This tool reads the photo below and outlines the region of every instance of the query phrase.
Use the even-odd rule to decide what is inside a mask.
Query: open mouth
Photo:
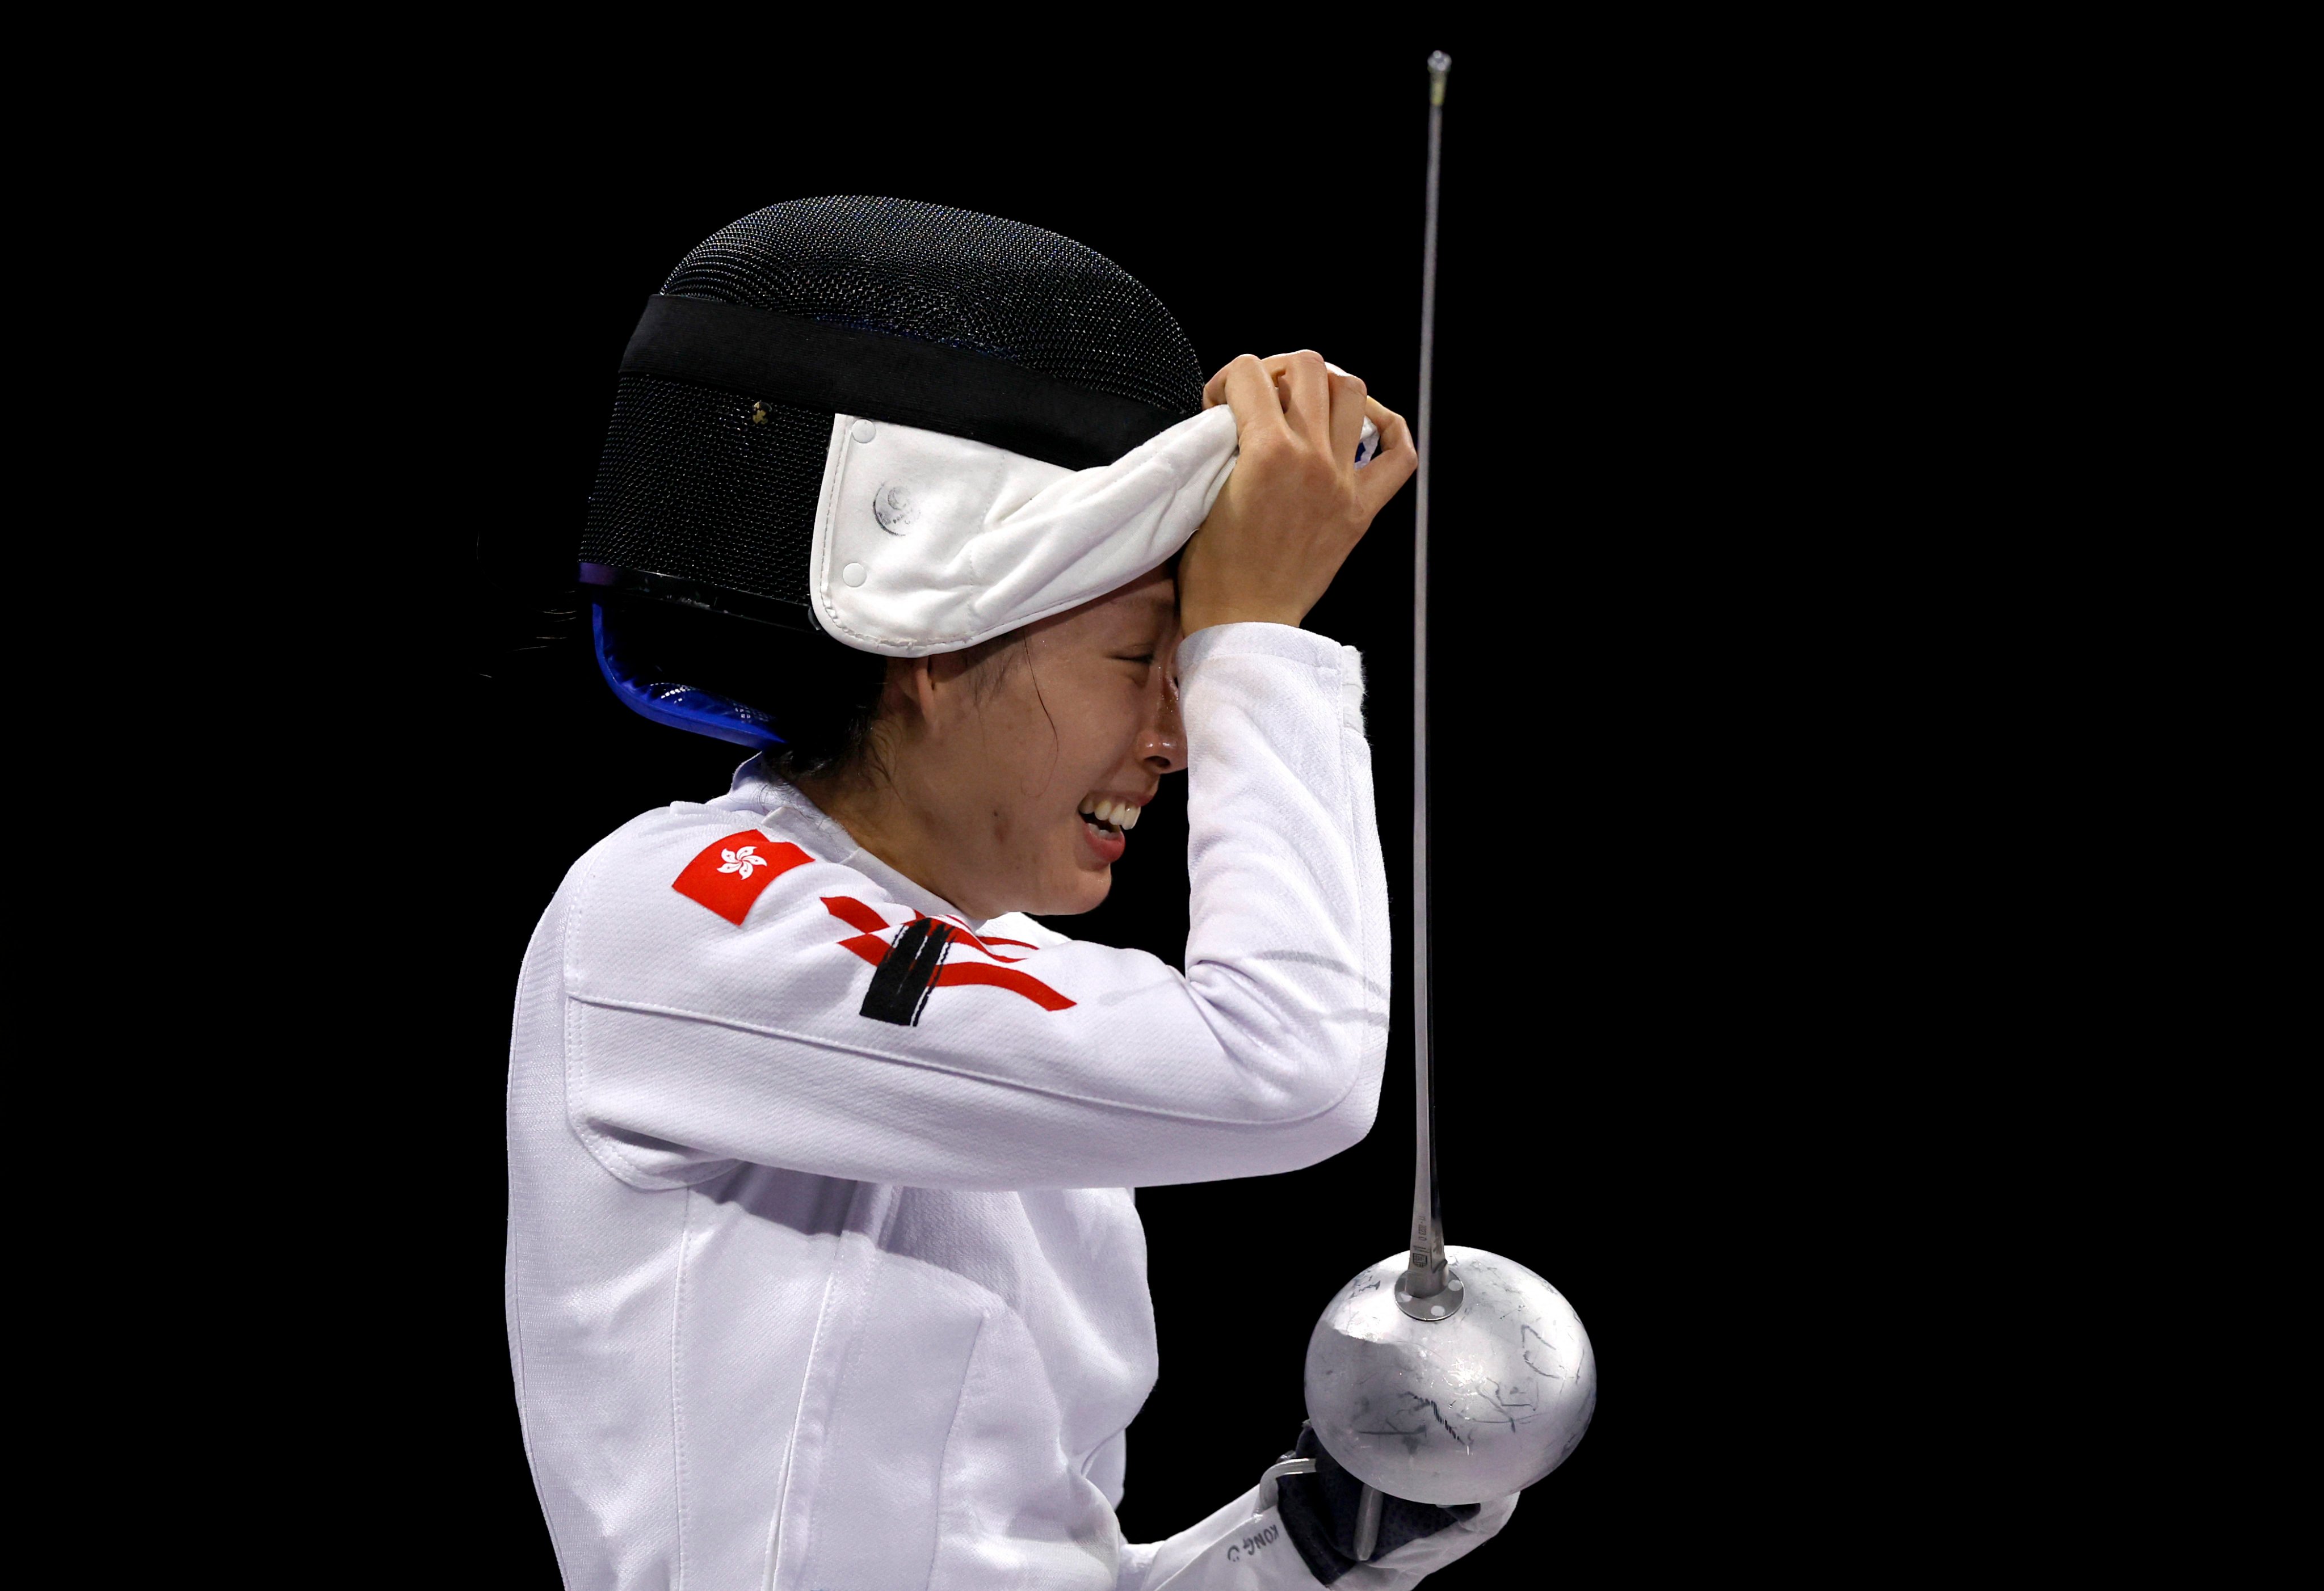
[[[1093,796],[1084,799],[1080,809],[1081,819],[1100,837],[1114,840],[1136,826],[1141,809],[1135,804],[1109,797]]]

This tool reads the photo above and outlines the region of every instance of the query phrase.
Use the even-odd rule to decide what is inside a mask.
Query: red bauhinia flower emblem
[[[673,882],[672,887],[739,926],[762,892],[778,876],[814,860],[795,844],[770,841],[763,834],[752,830],[727,836],[704,848]]]

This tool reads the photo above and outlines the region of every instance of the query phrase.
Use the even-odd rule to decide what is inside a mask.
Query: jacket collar
[[[948,917],[978,931],[983,924],[906,876],[862,846],[838,822],[822,812],[805,794],[768,768],[762,757],[753,757],[737,768],[728,796],[712,804],[721,809],[762,813],[770,820],[781,814],[785,827],[794,829],[811,854],[855,869],[881,885],[893,899],[927,915]]]

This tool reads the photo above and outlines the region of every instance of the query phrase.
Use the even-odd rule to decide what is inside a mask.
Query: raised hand
[[[1360,379],[1333,370],[1312,349],[1269,357],[1239,356],[1213,376],[1204,389],[1204,408],[1230,404],[1238,426],[1240,457],[1210,514],[1181,556],[1178,576],[1179,612],[1185,632],[1227,622],[1262,621],[1297,626],[1323,594],[1378,512],[1417,467],[1414,444],[1404,418],[1370,398]],[[1363,421],[1369,415],[1381,434],[1379,454],[1360,471],[1353,464]]]

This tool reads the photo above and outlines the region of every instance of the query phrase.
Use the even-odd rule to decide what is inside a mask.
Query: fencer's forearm
[[[1198,1522],[1157,1542],[1127,1544],[1120,1560],[1117,1591],[1157,1591],[1180,1577],[1183,1571],[1207,1555],[1214,1546],[1222,1551],[1236,1531],[1254,1517],[1257,1489],[1253,1487]],[[1183,1586],[1181,1591],[1192,1591],[1191,1585]]]
[[[1372,1117],[1385,1052],[1389,946],[1386,887],[1374,813],[1370,748],[1363,735],[1361,662],[1355,651],[1307,631],[1272,624],[1231,624],[1199,632],[1182,647],[1189,743],[1190,926],[1185,961],[1188,986],[1204,1007],[1213,1031],[1251,1084],[1317,1107],[1311,1146],[1286,1134],[1276,1170],[1308,1163],[1361,1136]],[[1320,685],[1333,694],[1333,713],[1286,714],[1274,706],[1282,696],[1311,694]]]
[[[1116,1591],[1312,1591],[1319,1583],[1282,1529],[1277,1508],[1259,1509],[1259,1488],[1252,1488],[1196,1524],[1158,1542],[1129,1545],[1122,1552]],[[1518,1497],[1511,1495],[1485,1503],[1471,1518],[1405,1544],[1371,1562],[1345,1568],[1333,1583],[1333,1591],[1412,1591],[1430,1573],[1473,1551],[1499,1531],[1512,1515]]]

